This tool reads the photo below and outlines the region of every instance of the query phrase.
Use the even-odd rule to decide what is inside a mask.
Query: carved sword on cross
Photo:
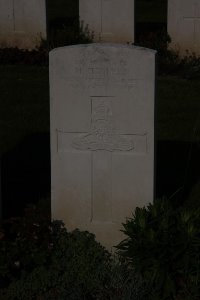
[[[138,136],[146,141],[146,134],[141,135],[135,134],[120,134],[115,131],[113,124],[113,114],[112,105],[113,97],[92,97],[91,106],[91,127],[90,132],[79,134],[73,139],[71,147],[79,151],[91,151],[91,173],[92,181],[91,185],[92,190],[91,209],[91,222],[93,221],[112,222],[112,158],[113,152],[133,152],[135,146],[134,141]]]

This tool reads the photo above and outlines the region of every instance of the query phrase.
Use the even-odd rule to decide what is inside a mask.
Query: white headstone
[[[98,241],[102,242],[108,249],[120,242],[124,236],[120,231],[122,227],[121,223],[131,216],[136,206],[142,207],[153,200],[154,188],[154,103],[155,81],[155,51],[138,47],[108,44],[91,44],[65,47],[56,49],[50,52],[50,56],[51,138],[52,219],[63,219],[68,229],[78,228],[95,233]]]
[[[45,0],[0,0],[0,48],[15,47],[22,49],[34,49],[40,45],[42,39],[46,40],[46,9]]]
[[[189,54],[196,53],[196,55],[200,55],[200,0],[168,0],[168,32],[172,40],[172,42],[170,45],[171,48],[177,51],[179,51],[181,56],[187,55],[187,50]]]
[[[99,42],[106,42],[129,43],[134,43],[134,0],[79,0],[79,10],[80,20],[84,22],[84,24],[89,26],[89,30],[94,32],[94,41]]]

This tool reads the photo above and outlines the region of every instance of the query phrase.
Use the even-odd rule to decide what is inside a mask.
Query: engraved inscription
[[[113,127],[113,117],[111,101],[105,98],[102,101],[98,98],[93,98],[91,106],[92,106],[91,125],[91,132],[81,137],[75,138],[72,145],[75,149],[82,150],[89,150],[93,151],[100,150],[112,151],[116,150],[121,151],[129,151],[134,149],[134,143],[132,138],[123,136],[116,133]]]
[[[97,68],[90,66],[92,67],[88,68],[88,79],[105,79],[108,73],[108,69],[100,68],[101,67]]]
[[[125,57],[119,55],[116,62],[111,60],[111,58],[105,53],[103,49],[94,49],[92,53],[88,53],[87,57],[84,56],[77,61],[71,75],[66,79],[69,85],[75,88],[87,89],[91,88],[100,87],[110,86],[115,87],[115,86],[124,88],[130,90],[136,86],[137,82],[142,79],[136,78],[130,73],[129,66],[126,61]]]

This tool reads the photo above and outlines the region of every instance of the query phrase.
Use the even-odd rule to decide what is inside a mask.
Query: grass
[[[4,153],[14,146],[25,136],[31,133],[49,131],[49,93],[48,74],[48,70],[46,67],[32,66],[12,66],[6,65],[4,66],[0,66],[0,88],[1,92],[0,111],[0,154]]]
[[[200,104],[199,100],[200,84],[200,80],[193,80],[185,79],[178,77],[167,77],[163,76],[158,79],[157,88],[158,88],[157,97],[157,136],[159,140],[193,141],[196,140],[200,141],[200,122],[198,122],[200,118]],[[197,135],[195,137],[195,131]]]

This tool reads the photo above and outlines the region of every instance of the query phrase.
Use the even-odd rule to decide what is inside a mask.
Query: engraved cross
[[[91,187],[92,191],[91,204],[91,221],[112,222],[112,158],[113,152],[134,152],[135,144],[138,138],[146,147],[146,134],[142,135],[132,134],[120,134],[115,132],[113,121],[113,114],[112,105],[113,97],[92,97],[91,102],[91,130],[87,133],[78,134],[72,141],[72,148],[81,151],[91,151]]]

